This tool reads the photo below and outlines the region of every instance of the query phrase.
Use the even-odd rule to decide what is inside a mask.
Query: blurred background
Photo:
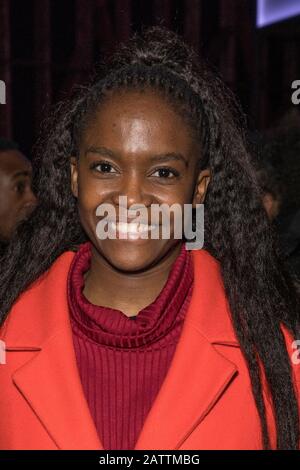
[[[291,82],[300,77],[300,16],[296,16],[261,27],[257,27],[259,2],[254,0],[0,0],[0,79],[5,81],[7,88],[7,105],[0,107],[0,134],[17,140],[25,152],[29,153],[39,127],[42,113],[47,111],[47,106],[67,95],[73,84],[82,83],[87,79],[95,61],[100,61],[103,54],[110,53],[119,42],[127,39],[133,31],[139,31],[143,25],[162,24],[180,33],[200,54],[204,54],[219,70],[227,84],[237,93],[248,116],[250,128],[264,129],[274,126],[289,109],[295,108],[291,102]],[[295,4],[295,0],[266,0],[266,4]]]
[[[6,83],[6,105],[0,105],[0,136],[17,141],[20,147],[29,158],[40,126],[41,119],[46,116],[50,105],[68,96],[73,85],[84,83],[92,72],[94,63],[100,61],[105,54],[111,53],[119,42],[125,40],[135,31],[139,31],[143,26],[160,24],[170,28],[183,35],[185,39],[200,55],[204,55],[219,71],[224,80],[239,98],[247,116],[254,153],[258,154],[258,169],[266,195],[266,209],[271,203],[270,218],[279,220],[286,231],[297,213],[296,234],[300,261],[300,106],[292,103],[292,82],[300,79],[300,0],[0,0],[0,79]]]

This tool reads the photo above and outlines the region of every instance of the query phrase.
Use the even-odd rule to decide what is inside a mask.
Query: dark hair
[[[19,150],[19,147],[17,143],[11,140],[9,140],[3,137],[0,137],[0,152],[4,151],[13,150]]]
[[[253,393],[261,423],[264,448],[270,448],[270,442],[262,390],[262,383],[259,364],[263,366],[274,406],[277,435],[277,449],[297,449],[299,440],[299,422],[297,400],[293,386],[290,361],[280,324],[284,323],[295,338],[299,332],[299,304],[292,280],[282,264],[275,235],[262,206],[258,183],[247,147],[244,117],[234,97],[215,73],[188,48],[176,34],[161,28],[151,28],[119,48],[110,61],[100,67],[91,84],[81,89],[74,98],[61,105],[44,128],[46,138],[39,141],[35,162],[34,187],[40,203],[30,219],[19,226],[0,268],[0,282],[1,314],[3,319],[20,293],[41,274],[46,271],[57,257],[66,250],[74,249],[87,238],[80,225],[76,203],[70,189],[69,155],[77,154],[81,133],[100,100],[115,90],[131,88],[159,90],[172,103],[182,108],[202,143],[203,155],[198,167],[210,166],[212,176],[205,202],[206,224],[205,247],[220,263],[223,280],[231,311],[232,319],[242,352],[248,365]]]

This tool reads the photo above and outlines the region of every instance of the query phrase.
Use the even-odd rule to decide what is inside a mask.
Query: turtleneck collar
[[[169,332],[183,319],[180,313],[187,297],[191,293],[193,282],[193,264],[191,254],[186,250],[184,242],[178,256],[172,266],[167,281],[162,290],[153,302],[138,312],[135,317],[129,317],[119,310],[107,307],[94,305],[87,300],[83,293],[84,285],[84,274],[90,269],[91,255],[91,244],[88,242],[82,245],[72,261],[68,277],[68,300],[71,316],[72,327],[97,343],[114,348],[139,348],[154,343]]]

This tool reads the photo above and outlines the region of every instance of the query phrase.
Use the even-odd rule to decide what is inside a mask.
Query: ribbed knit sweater
[[[192,259],[184,244],[170,271],[166,284],[153,302],[138,312],[136,317],[128,317],[120,310],[94,305],[87,300],[83,293],[84,285],[84,273],[89,270],[91,257],[91,246],[88,241],[80,247],[73,260],[68,277],[68,297],[75,352],[84,393],[101,442],[105,450],[128,450],[133,449],[149,412],[167,374],[181,333],[193,286],[193,270]]]

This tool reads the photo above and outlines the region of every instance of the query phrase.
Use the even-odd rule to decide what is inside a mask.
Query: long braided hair
[[[220,263],[223,280],[231,311],[233,325],[249,370],[253,393],[261,424],[263,448],[270,447],[259,363],[263,366],[274,406],[278,449],[297,449],[299,440],[299,417],[289,357],[280,325],[284,324],[296,339],[299,332],[299,304],[292,280],[282,263],[276,237],[261,204],[261,194],[247,147],[245,119],[235,98],[215,72],[204,61],[199,59],[176,34],[157,26],[146,30],[121,46],[111,59],[99,67],[90,84],[77,90],[74,96],[60,105],[44,125],[42,136],[37,143],[34,164],[33,187],[39,199],[39,205],[30,218],[19,226],[11,243],[1,261],[0,272],[0,314],[3,322],[16,298],[50,266],[59,255],[67,250],[74,250],[87,239],[79,220],[76,202],[70,187],[70,155],[77,155],[82,133],[102,99],[117,90],[136,89],[152,89],[163,95],[188,121],[200,140],[203,150],[198,169],[209,167],[212,175],[205,202],[205,247]]]

